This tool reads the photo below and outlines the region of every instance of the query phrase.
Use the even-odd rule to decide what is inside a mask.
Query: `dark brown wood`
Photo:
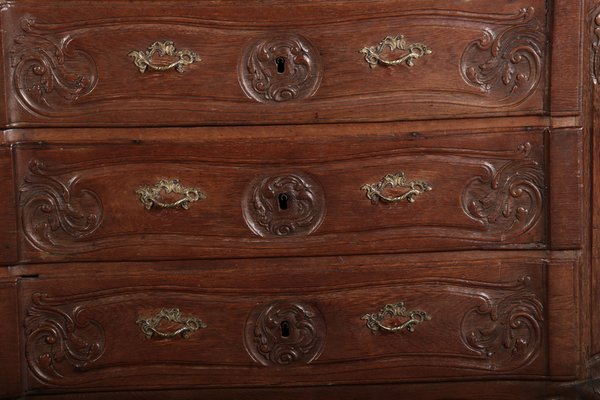
[[[548,309],[552,311],[547,314],[548,320],[548,329],[552,333],[549,338],[549,348],[553,350],[549,354],[549,374],[562,379],[576,379],[581,372],[580,367],[582,363],[581,342],[585,339],[574,332],[572,323],[565,323],[565,316],[570,315],[569,319],[576,325],[581,324],[583,320],[580,314],[582,299],[572,295],[579,291],[579,279],[582,260],[578,258],[572,259],[577,254],[566,256],[570,258],[552,260],[547,266],[548,282]]]
[[[88,398],[335,399],[339,398],[482,399],[600,399],[600,280],[599,189],[600,0],[354,0],[204,0],[61,0],[0,0],[0,125],[4,128],[0,151],[0,398]]]
[[[445,383],[433,382],[414,384],[360,385],[335,386],[331,387],[261,388],[250,391],[242,388],[218,389],[205,389],[181,391],[157,391],[81,394],[63,394],[62,398],[68,400],[109,400],[113,399],[156,400],[167,398],[175,400],[182,400],[202,398],[224,400],[237,400],[241,398],[251,400],[277,400],[283,397],[290,400],[359,398],[366,400],[378,400],[384,394],[393,398],[416,398],[426,400],[457,398],[467,400],[596,400],[598,395],[598,383],[590,382],[581,382],[574,384],[567,384],[559,382],[527,381],[484,381],[480,382],[463,382]],[[51,400],[56,397],[40,395],[31,398],[46,400]]]
[[[548,61],[545,1],[536,0],[464,2],[454,1],[441,7],[435,0],[381,0],[373,2],[308,2],[290,8],[286,2],[270,2],[268,13],[260,3],[237,1],[222,3],[199,3],[171,2],[165,12],[152,2],[139,2],[109,1],[110,5],[81,1],[76,8],[57,3],[19,2],[8,8],[4,15],[5,43],[11,58],[8,92],[9,125],[14,127],[50,125],[153,125],[303,123],[407,120],[465,116],[543,115]],[[129,54],[133,51],[145,52],[153,42],[171,40],[177,49],[195,51],[202,60],[186,66],[182,72],[140,71]],[[376,47],[386,36],[405,35],[406,45],[423,42],[433,53],[414,60],[414,66],[370,67],[360,49]],[[275,60],[285,55],[289,68],[300,65],[294,72],[276,72]],[[31,66],[52,66],[39,75],[29,74]],[[393,60],[403,50],[382,56]],[[252,60],[253,51],[263,57]],[[161,64],[174,62],[174,56]],[[31,52],[39,47],[44,53]]]
[[[13,171],[11,151],[7,145],[3,145],[0,139],[0,210],[3,210],[0,214],[0,265],[17,262],[17,242],[15,237],[17,232],[16,225],[15,200],[14,189]]]
[[[583,129],[554,129],[549,134],[549,148],[548,152],[549,162],[549,175],[550,189],[549,200],[551,204],[550,225],[550,242],[553,249],[572,249],[580,248],[583,242],[584,231],[583,218],[584,192],[582,163],[583,159]]]
[[[538,248],[545,246],[544,217],[546,204],[542,129],[531,129],[527,132],[500,129],[496,131],[389,134],[377,137],[362,136],[315,140],[298,135],[290,137],[285,130],[270,138],[246,140],[221,138],[217,141],[198,139],[195,144],[179,145],[168,143],[91,146],[43,146],[20,143],[17,149],[17,166],[22,251],[21,258],[28,261],[59,260],[65,256],[75,259],[116,259],[241,257],[327,254],[476,248],[480,246]],[[206,198],[189,205],[189,209],[147,209],[136,192],[141,188],[152,188],[163,179],[178,180],[181,185],[199,189]],[[405,187],[381,189],[380,195],[392,197],[411,192],[410,182],[425,182],[431,190],[395,202],[387,203],[378,197],[369,197],[364,185],[376,186],[386,176],[404,173]],[[161,189],[157,200],[175,202],[184,196],[169,196]],[[277,202],[280,195],[287,196],[285,209]]]
[[[364,383],[475,376],[501,376],[540,377],[546,374],[546,314],[558,319],[573,311],[561,304],[549,311],[546,304],[544,266],[540,259],[522,257],[457,261],[451,257],[410,257],[390,262],[391,258],[258,260],[245,262],[193,263],[188,270],[169,275],[149,269],[142,275],[123,264],[123,274],[95,274],[94,281],[84,277],[42,277],[21,283],[26,354],[30,372],[29,389],[60,387],[67,391],[78,387],[97,388],[137,387],[222,386],[234,381],[240,386]],[[152,318],[162,310],[178,308],[184,318],[195,317],[203,321],[205,328],[174,338],[148,337],[140,320]],[[378,313],[385,305],[403,302],[407,311],[418,310],[425,312],[428,317],[396,333],[370,329],[364,316]],[[156,329],[165,333],[178,331],[183,325],[164,323]],[[282,321],[288,321],[290,334],[278,333]],[[395,324],[395,318],[387,316],[379,321],[384,326]],[[45,337],[53,338],[51,346]],[[572,361],[562,360],[567,367]],[[374,372],[365,376],[365,369]]]
[[[553,9],[552,58],[551,92],[550,103],[552,115],[579,115],[583,109],[583,98],[584,88],[588,85],[589,75],[584,67],[588,63],[584,61],[584,51],[585,45],[583,40],[585,29],[584,2],[578,1],[565,1],[556,3]]]
[[[16,278],[9,275],[6,268],[0,268],[0,321],[2,321],[2,333],[0,343],[0,385],[0,398],[16,397],[20,395],[22,389],[21,384],[22,377],[21,372],[21,368],[20,335],[17,300],[17,282]]]

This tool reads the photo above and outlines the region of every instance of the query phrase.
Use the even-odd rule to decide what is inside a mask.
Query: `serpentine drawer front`
[[[365,381],[364,369],[376,369],[379,376],[368,378],[370,382],[397,379],[482,376],[538,375],[544,373],[546,361],[545,348],[547,339],[543,263],[538,259],[464,261],[459,267],[451,262],[423,261],[409,265],[399,262],[364,269],[349,263],[344,283],[327,283],[333,276],[328,272],[338,261],[320,260],[320,274],[302,263],[289,262],[288,276],[283,277],[277,272],[283,265],[279,262],[240,262],[234,267],[225,262],[208,272],[186,272],[171,276],[149,272],[142,278],[125,275],[91,281],[85,277],[44,279],[23,284],[21,296],[24,306],[25,347],[30,374],[30,389],[142,387],[148,385],[224,385],[233,379],[239,384],[255,386],[274,380],[284,382],[292,376],[297,382],[334,383]],[[256,275],[250,274],[241,282],[234,271],[245,273],[250,264]],[[387,280],[374,281],[368,277],[389,270]],[[309,280],[320,282],[307,289],[302,283]]]
[[[600,239],[598,137],[600,86],[600,0],[0,0],[0,399],[118,400],[122,399],[317,400],[347,399],[576,400],[597,398],[600,391]]]
[[[103,146],[21,146],[17,151],[17,174],[22,257],[27,260],[93,259],[198,257],[314,255],[345,253],[474,248],[480,246],[534,248],[545,247],[545,214],[544,129],[482,131],[408,134],[403,138],[384,136],[340,136],[339,143],[301,138],[301,127],[290,140],[204,140],[183,144],[130,144]],[[336,148],[327,154],[318,154],[323,147]]]
[[[547,51],[546,2],[542,0],[496,1],[445,1],[442,7],[437,0],[392,0],[378,3],[308,2],[290,8],[284,1],[266,4],[240,0],[221,3],[171,1],[165,8],[141,2],[129,9],[107,6],[97,2],[83,2],[66,12],[56,13],[52,3],[19,1],[4,12],[5,44],[11,59],[7,86],[11,126],[67,125],[138,125],[241,124],[373,121],[440,117],[539,114],[544,112],[543,95],[546,89]],[[255,21],[247,17],[268,13],[268,17]]]

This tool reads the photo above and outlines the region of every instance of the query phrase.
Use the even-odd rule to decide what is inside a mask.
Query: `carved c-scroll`
[[[13,71],[13,83],[18,98],[24,107],[33,112],[42,115],[53,114],[74,103],[82,97],[93,91],[98,79],[98,72],[95,62],[89,54],[71,46],[71,40],[69,36],[55,37],[37,32],[35,28],[36,20],[29,18],[24,18],[20,21],[23,34],[15,38],[13,46],[10,51],[11,55],[11,64]]]
[[[535,9],[532,7],[521,10],[519,23],[508,27],[499,32],[485,30],[481,39],[471,42],[464,51],[461,61],[461,72],[466,82],[471,85],[479,88],[485,93],[506,101],[524,100],[535,91],[544,73],[543,69],[545,53],[546,34],[543,26],[535,16]]]

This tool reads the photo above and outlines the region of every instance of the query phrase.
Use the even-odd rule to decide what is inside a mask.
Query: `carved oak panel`
[[[23,256],[31,260],[59,259],[65,255],[77,259],[114,259],[121,256],[130,259],[185,257],[229,257],[233,250],[237,256],[320,255],[347,253],[477,248],[484,243],[487,247],[538,248],[545,244],[546,178],[542,130],[525,133],[516,130],[496,133],[472,132],[467,136],[457,135],[432,136],[425,147],[411,139],[403,140],[354,137],[339,145],[327,156],[308,160],[302,155],[321,152],[321,144],[300,138],[291,142],[283,142],[275,138],[222,143],[210,141],[178,145],[111,145],[109,158],[102,147],[19,149],[18,168],[19,208]],[[177,181],[202,191],[201,200],[188,207],[149,207],[139,199],[139,187],[149,187],[164,179]],[[182,194],[160,192],[161,202],[181,202]],[[403,178],[372,185],[388,175]],[[370,185],[379,191],[378,197],[364,189]],[[297,155],[288,151],[292,143]]]
[[[58,125],[188,125],[192,123],[229,124],[252,123],[292,123],[411,120],[438,117],[540,114],[544,112],[543,96],[546,87],[547,51],[546,1],[540,0],[521,0],[489,7],[488,2],[453,2],[442,7],[435,1],[389,0],[384,7],[374,8],[365,4],[333,4],[326,14],[317,2],[294,7],[273,3],[266,14],[259,3],[233,2],[210,6],[195,1],[192,7],[174,4],[164,13],[146,4],[132,14],[118,14],[120,8],[108,9],[99,3],[78,3],[75,18],[71,12],[57,13],[50,7],[17,4],[7,9],[7,17],[19,23],[7,31],[5,44],[10,56],[8,75],[10,123],[21,125],[43,124]],[[163,56],[171,49],[172,67],[167,61],[143,71],[162,44]],[[373,51],[378,52],[379,68],[373,68]],[[132,54],[147,57],[146,62],[132,59]],[[261,15],[258,21],[246,15]],[[365,59],[365,49],[373,49]]]
[[[24,309],[23,330],[30,389],[141,386],[151,384],[216,384],[234,379],[241,385],[261,385],[274,379],[319,382],[359,382],[365,379],[364,367],[378,371],[367,379],[371,382],[395,379],[533,374],[543,373],[546,359],[544,353],[547,338],[542,263],[538,260],[479,260],[457,264],[453,259],[404,263],[395,256],[381,262],[374,256],[368,269],[358,260],[346,259],[346,280],[340,281],[332,272],[338,259],[281,259],[268,262],[240,260],[234,266],[224,261],[202,273],[212,263],[191,263],[186,272],[180,269],[176,274],[123,274],[116,276],[99,275],[93,281],[82,277],[56,279],[44,278],[22,283],[21,300]],[[417,329],[388,331],[370,329],[363,316],[377,311],[382,304],[400,302],[423,311],[429,317]],[[385,325],[402,324],[402,319],[387,318]],[[280,274],[285,265],[288,274]],[[177,383],[169,379],[178,375]],[[305,282],[313,282],[308,290]]]

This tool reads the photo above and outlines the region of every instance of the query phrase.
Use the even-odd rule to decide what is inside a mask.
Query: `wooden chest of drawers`
[[[222,399],[339,398],[584,399],[597,397],[600,348],[596,228],[594,141],[595,77],[599,75],[598,37],[600,5],[586,0],[481,0],[263,1],[0,0],[2,37],[0,180],[0,316],[5,327],[0,345],[0,398],[215,398]]]

